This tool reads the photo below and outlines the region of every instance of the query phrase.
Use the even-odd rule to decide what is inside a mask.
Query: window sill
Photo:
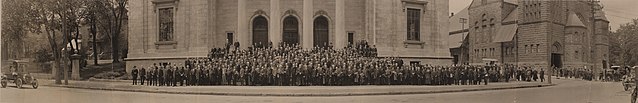
[[[176,49],[177,45],[177,42],[175,41],[157,41],[159,42],[155,42],[156,49]]]
[[[417,4],[425,5],[429,2],[424,1],[410,0],[401,0],[401,1],[406,3]]]
[[[419,45],[421,48],[422,50],[424,48],[425,42],[421,41],[411,40],[407,40],[403,42],[404,44],[404,48],[408,48],[408,45]]]
[[[178,0],[155,0],[151,1],[152,3],[156,4],[171,3],[175,3],[180,1]]]

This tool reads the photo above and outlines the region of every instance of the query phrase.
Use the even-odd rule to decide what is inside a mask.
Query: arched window
[[[294,44],[298,45],[300,40],[299,39],[299,33],[298,20],[297,18],[292,16],[289,16],[285,18],[283,22],[283,42],[286,44],[290,44],[288,45]]]
[[[266,47],[266,46],[269,42],[268,32],[268,22],[266,18],[262,16],[255,17],[252,24],[253,28],[253,39],[252,37],[253,43],[255,48],[259,48]]]
[[[314,26],[313,30],[314,38],[314,46],[317,47],[326,47],[328,46],[329,38],[329,23],[327,18],[323,16],[318,16],[314,21]]]

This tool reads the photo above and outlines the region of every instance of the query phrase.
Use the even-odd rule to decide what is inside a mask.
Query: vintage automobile
[[[26,72],[25,67],[25,65],[20,62],[22,61],[13,61],[13,65],[9,67],[10,71],[11,72],[6,72],[2,73],[1,79],[0,83],[2,88],[6,88],[7,87],[9,83],[11,83],[15,84],[17,88],[22,89],[24,84],[30,85],[35,89],[37,89],[39,85],[38,84],[37,79],[30,75],[30,73]]]
[[[629,75],[625,75],[623,78],[623,82],[622,83],[625,91],[627,91],[631,90],[636,86],[634,77]]]

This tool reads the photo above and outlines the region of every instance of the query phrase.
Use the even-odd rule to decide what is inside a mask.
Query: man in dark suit
[[[144,67],[142,66],[141,70],[139,72],[140,76],[139,74],[140,80],[141,85],[144,85],[144,81],[146,80],[146,71]]]
[[[166,71],[167,72],[166,76],[167,74],[166,78],[166,82],[167,86],[174,86],[174,82],[173,78],[174,80],[173,73],[173,69],[174,65],[173,67],[168,67]]]
[[[134,66],[132,72],[131,73],[133,84],[133,85],[137,85],[138,74],[139,72],[136,67],[137,66]]]

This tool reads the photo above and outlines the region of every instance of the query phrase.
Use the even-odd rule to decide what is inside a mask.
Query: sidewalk
[[[550,86],[556,85],[554,84],[550,84],[538,82],[521,82],[499,83],[490,83],[487,85],[460,85],[438,86],[414,86],[408,85],[386,86],[199,86],[177,87],[165,87],[147,86],[131,85],[131,83],[121,82],[84,81],[69,81],[69,85],[58,85],[54,84],[54,80],[41,80],[41,85],[46,86],[84,89],[118,91],[154,93],[180,94],[213,95],[249,96],[348,96],[371,95],[389,95],[412,94],[425,94],[438,93],[461,92],[473,91],[494,90],[509,89],[526,88]]]

